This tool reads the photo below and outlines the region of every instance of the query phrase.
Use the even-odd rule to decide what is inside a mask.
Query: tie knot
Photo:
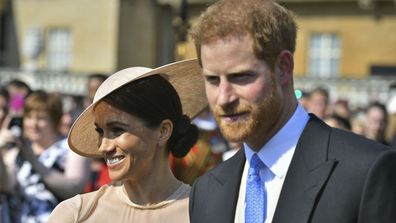
[[[251,168],[256,169],[254,170],[259,171],[262,167],[263,169],[264,165],[260,158],[259,158],[257,154],[254,154],[252,157],[251,162],[250,160],[250,164]]]

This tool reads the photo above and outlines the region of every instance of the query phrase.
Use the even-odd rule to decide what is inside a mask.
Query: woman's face
[[[160,163],[160,159],[167,159],[157,145],[160,133],[158,129],[147,128],[144,122],[138,118],[130,114],[120,110],[101,100],[96,106],[94,110],[94,115],[96,130],[99,137],[99,150],[103,155],[107,164],[110,178],[114,181],[127,180],[138,181],[152,173],[157,168],[155,164]]]
[[[32,110],[24,116],[23,121],[23,130],[25,135],[30,141],[35,142],[45,139],[50,136],[53,136],[57,131],[54,124],[51,119],[50,116],[47,111],[41,110]]]

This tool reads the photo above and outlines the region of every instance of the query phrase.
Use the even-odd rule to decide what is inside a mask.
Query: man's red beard
[[[269,95],[258,103],[243,103],[239,102],[235,104],[231,104],[224,107],[217,106],[211,109],[223,135],[228,141],[235,142],[247,142],[254,135],[259,133],[264,134],[271,131],[271,130],[277,121],[280,115],[282,103],[281,98],[274,82],[273,82],[271,87],[272,87],[270,95]],[[222,117],[230,115],[238,115],[239,113],[240,117],[236,116],[236,120],[232,122],[225,122]]]

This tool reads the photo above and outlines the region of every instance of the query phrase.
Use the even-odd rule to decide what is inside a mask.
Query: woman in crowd
[[[69,135],[69,145],[76,153],[89,157],[103,157],[108,167],[110,177],[113,182],[100,188],[96,191],[76,196],[59,204],[51,215],[49,222],[115,222],[119,223],[128,222],[176,222],[180,223],[189,222],[188,211],[188,199],[190,187],[175,178],[169,166],[168,160],[169,152],[178,157],[183,157],[196,142],[198,135],[197,127],[189,121],[207,106],[200,69],[197,60],[189,60],[172,64],[152,70],[148,68],[137,67],[125,69],[110,76],[99,88],[95,95],[93,103],[83,112],[73,125]]]
[[[29,95],[26,100],[23,112],[23,120],[22,137],[14,136],[12,144],[10,138],[0,140],[1,141],[8,140],[4,145],[13,145],[13,147],[2,148],[2,150],[9,150],[8,154],[13,154],[9,151],[17,151],[13,159],[9,158],[4,161],[2,156],[0,162],[4,168],[2,172],[2,182],[6,182],[0,190],[5,191],[12,195],[8,201],[9,205],[14,205],[10,211],[13,218],[10,222],[34,222],[36,223],[47,222],[51,212],[60,201],[73,196],[83,191],[84,186],[88,171],[85,158],[71,152],[62,139],[59,129],[59,125],[62,115],[62,100],[56,95],[47,93],[43,91],[37,91]]]
[[[388,113],[385,105],[379,102],[376,101],[371,103],[367,106],[365,116],[366,120],[365,125],[365,130],[364,135],[368,138],[383,144],[388,145],[390,144],[386,141],[385,134],[388,123]]]

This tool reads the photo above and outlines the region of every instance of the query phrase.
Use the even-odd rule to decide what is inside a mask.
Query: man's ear
[[[163,147],[167,142],[171,136],[173,131],[173,123],[169,119],[165,119],[160,123],[159,130],[158,145],[161,147]]]
[[[276,63],[276,72],[278,72],[279,79],[282,86],[286,85],[291,83],[293,78],[294,60],[293,56],[291,52],[287,50],[283,50],[278,56]]]

